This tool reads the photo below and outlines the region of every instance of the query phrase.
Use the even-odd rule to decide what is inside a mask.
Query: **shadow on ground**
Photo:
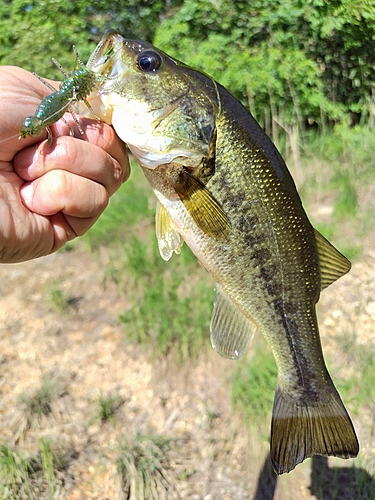
[[[278,478],[272,467],[270,455],[268,454],[264,462],[263,467],[260,473],[258,481],[257,489],[253,500],[273,500]]]
[[[310,490],[317,500],[375,500],[375,480],[366,470],[354,467],[329,467],[327,457],[318,456],[314,456],[311,461],[311,481]],[[278,477],[273,470],[270,457],[271,456],[267,455],[260,473],[256,493],[252,500],[273,500],[274,498]]]
[[[375,480],[366,470],[354,467],[329,467],[327,457],[317,456],[312,457],[311,484],[311,492],[319,500],[375,500]]]

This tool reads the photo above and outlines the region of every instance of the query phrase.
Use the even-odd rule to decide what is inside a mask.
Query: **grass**
[[[361,127],[350,128],[342,125],[337,125],[333,132],[324,136],[311,136],[306,143],[302,164],[290,168],[298,181],[299,190],[308,214],[314,225],[318,227],[325,236],[330,238],[344,254],[350,258],[356,257],[360,254],[362,243],[372,228],[371,221],[373,221],[375,209],[374,182],[374,168],[373,152],[375,148],[375,136],[372,130]],[[318,214],[322,208],[327,208],[327,215],[322,216]]]
[[[102,423],[109,422],[114,423],[115,419],[115,416],[119,409],[124,403],[124,401],[122,397],[116,394],[109,393],[105,396],[101,393],[97,399],[97,405],[98,407],[96,416],[100,421]]]
[[[39,447],[36,453],[30,454],[5,444],[0,445],[0,498],[4,500],[11,500],[28,499],[33,500],[37,498],[52,499],[59,498],[62,486],[62,481],[57,478],[57,473],[66,469],[68,465],[74,457],[73,451],[58,448],[53,441],[42,436],[39,441]]]
[[[372,346],[366,345],[359,345],[353,337],[338,338],[338,344],[342,353],[341,356],[347,360],[341,374],[339,370],[340,384],[340,393],[345,401],[350,402],[353,414],[358,415],[366,408],[373,414],[375,411],[375,372],[374,368],[375,350]]]
[[[5,500],[9,499],[10,500],[21,498],[21,495],[25,495],[28,498],[32,498],[32,494],[29,481],[30,475],[34,473],[34,470],[27,455],[5,444],[0,446],[0,496]]]
[[[9,424],[13,433],[13,442],[24,442],[26,435],[30,430],[34,431],[38,429],[41,423],[52,416],[58,407],[55,407],[59,397],[65,393],[67,389],[66,385],[61,378],[51,372],[43,377],[40,387],[33,390],[28,390],[19,396],[19,404],[15,410],[14,415]]]
[[[311,491],[315,496],[317,500],[344,500],[348,499],[363,500],[371,500],[375,498],[375,483],[370,474],[361,468],[353,467],[337,467],[339,466],[330,467],[326,457],[315,456],[312,460],[311,483]]]
[[[70,315],[74,309],[77,304],[78,299],[69,295],[62,289],[58,283],[54,282],[50,287],[49,292],[49,302],[52,308],[61,315]]]
[[[209,346],[209,323],[214,297],[213,284],[211,280],[192,257],[189,249],[185,247],[179,256],[174,256],[171,261],[167,263],[161,260],[155,241],[147,242],[135,237],[127,249],[128,264],[127,269],[132,278],[133,283],[130,309],[120,315],[120,319],[125,325],[128,336],[135,341],[152,348],[155,353],[165,355],[173,352],[177,362],[184,362],[188,360],[196,360],[201,352]]]
[[[54,377],[50,375],[43,376],[43,378],[41,386],[30,394],[26,393],[19,398],[22,404],[22,409],[27,425],[26,430],[35,427],[36,423],[41,420],[42,416],[47,416],[52,413],[52,407],[60,392],[60,388],[59,381]]]
[[[124,438],[120,444],[120,448],[117,459],[118,491],[120,498],[131,498],[135,500],[142,500],[144,499],[155,500],[167,498],[171,500],[176,500],[180,498],[176,485],[176,480],[170,470],[169,452],[172,445],[171,440],[159,435],[152,435],[148,436],[137,433],[133,438]]]
[[[276,386],[277,370],[273,355],[267,346],[264,339],[258,334],[259,338],[256,339],[257,345],[250,360],[246,357],[239,361],[232,377],[232,392],[231,396],[234,409],[239,412],[243,420],[246,425],[254,426],[268,435],[269,433],[268,425],[273,405],[274,394]]]

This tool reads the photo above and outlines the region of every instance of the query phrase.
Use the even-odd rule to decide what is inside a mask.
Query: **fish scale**
[[[276,147],[244,107],[212,78],[179,62],[147,43],[125,39],[111,30],[103,37],[90,70],[110,76],[115,83],[106,93],[105,84],[101,89],[101,109],[122,140],[126,141],[139,162],[158,200],[156,227],[160,253],[167,261],[174,253],[179,253],[182,241],[186,242],[217,283],[211,323],[211,343],[218,353],[235,360],[246,352],[256,328],[262,332],[271,347],[279,370],[271,426],[271,459],[276,473],[288,472],[307,457],[318,454],[349,458],[357,455],[359,447],[352,423],[328,373],[323,357],[315,309],[321,290],[350,270],[350,263],[309,222],[289,171]],[[142,130],[136,124],[147,123]]]

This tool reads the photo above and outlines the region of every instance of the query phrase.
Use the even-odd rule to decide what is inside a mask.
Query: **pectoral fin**
[[[192,218],[199,228],[206,234],[216,240],[221,240],[225,238],[230,227],[229,220],[221,207],[208,190],[200,181],[195,178],[184,168],[179,175],[179,179],[174,187],[178,195]]]
[[[345,257],[320,233],[315,228],[315,236],[320,264],[321,280],[321,291],[327,287],[350,270],[351,264],[349,260]]]
[[[216,295],[210,328],[211,330],[211,340],[212,346],[221,356],[232,359],[237,359],[245,353],[252,339],[257,326],[243,315],[217,284],[216,286]]]
[[[183,243],[183,240],[181,236],[175,228],[171,218],[165,208],[164,208],[158,200],[156,210],[156,235],[160,254],[163,259],[167,261],[170,259],[173,253],[179,254]]]

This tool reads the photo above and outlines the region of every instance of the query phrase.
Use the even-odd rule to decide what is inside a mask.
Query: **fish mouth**
[[[89,69],[106,77],[106,80],[101,87],[101,92],[109,92],[115,90],[117,83],[122,80],[126,76],[128,72],[126,64],[124,62],[123,52],[125,40],[116,30],[107,30],[100,41],[92,55],[90,57],[87,66]]]

